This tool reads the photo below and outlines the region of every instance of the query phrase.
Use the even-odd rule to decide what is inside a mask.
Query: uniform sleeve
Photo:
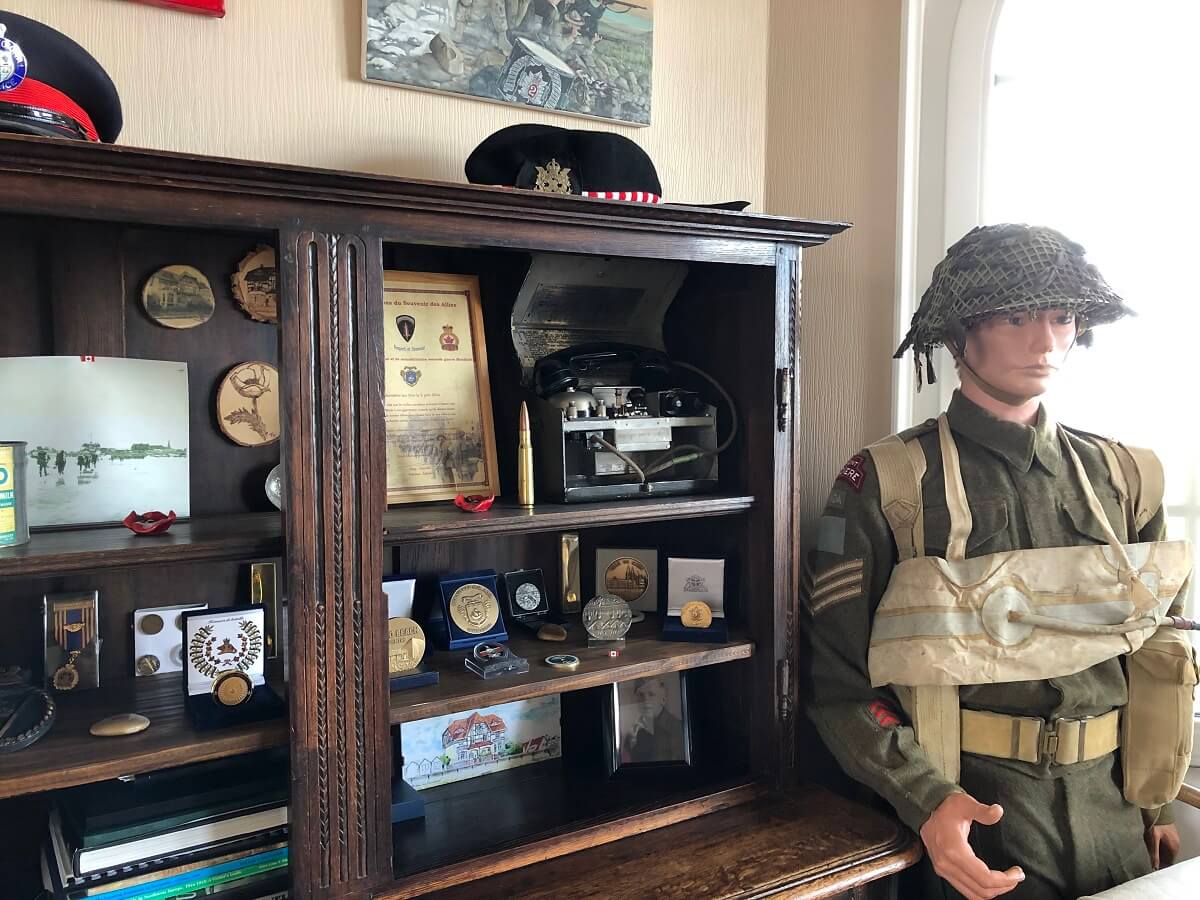
[[[801,592],[804,617],[811,641],[806,709],[823,739],[845,772],[887,800],[907,825],[917,832],[934,809],[958,788],[931,765],[905,721],[897,698],[891,689],[871,687],[866,663],[872,619],[897,560],[892,534],[881,510],[879,488],[869,453],[855,455],[840,472],[816,528],[816,545],[806,559]]]

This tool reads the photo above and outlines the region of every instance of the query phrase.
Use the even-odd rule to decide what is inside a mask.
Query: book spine
[[[164,900],[178,895],[200,890],[283,868],[288,865],[287,848],[264,855],[267,857],[248,864],[241,864],[221,871],[205,870],[169,879],[165,883],[135,886],[114,892],[92,895],[93,900]]]

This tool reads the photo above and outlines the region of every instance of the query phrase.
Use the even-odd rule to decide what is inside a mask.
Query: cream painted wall
[[[840,466],[857,450],[890,432],[896,246],[901,30],[901,3],[875,0],[778,0],[772,5],[765,206],[768,212],[854,222],[854,227],[825,246],[804,255],[803,276],[801,416],[803,477],[799,486],[806,522],[818,513]]]
[[[745,198],[762,208],[769,0],[656,0],[653,124],[645,128],[628,127],[362,82],[360,74],[362,0],[227,0],[225,19],[215,19],[119,0],[7,0],[4,7],[56,27],[89,49],[107,69],[121,91],[126,121],[121,144],[226,156],[462,182],[462,162],[478,141],[496,129],[519,122],[545,122],[569,127],[610,128],[633,138],[651,154],[668,198],[700,202]]]

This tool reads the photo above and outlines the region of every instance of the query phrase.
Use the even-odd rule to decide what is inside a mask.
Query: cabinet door
[[[386,612],[382,596],[383,429],[381,348],[377,323],[381,293],[381,250],[379,242],[348,235],[288,231],[280,238],[281,323],[285,489],[284,519],[287,550],[290,622],[290,720],[292,736],[291,864],[295,897],[353,896],[391,878],[390,772],[391,766],[385,663]]]

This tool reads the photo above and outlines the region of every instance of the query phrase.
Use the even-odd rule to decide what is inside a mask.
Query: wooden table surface
[[[922,851],[912,834],[893,820],[818,787],[806,786],[787,796],[777,796],[696,818],[690,821],[427,895],[432,900],[467,900],[505,898],[528,900],[636,900],[695,900],[699,898],[834,897],[857,886],[898,872],[919,860]]]

